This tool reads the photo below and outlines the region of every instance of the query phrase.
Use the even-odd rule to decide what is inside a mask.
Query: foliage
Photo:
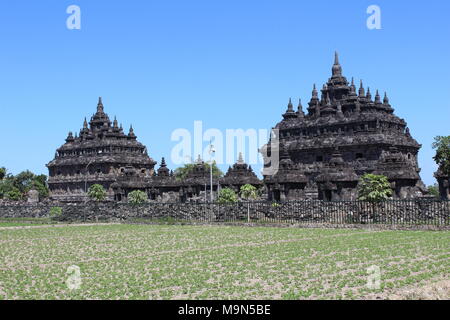
[[[46,198],[49,196],[49,190],[47,187],[37,180],[35,180],[32,185],[34,189],[38,191],[40,200],[41,199]]]
[[[392,191],[388,180],[386,176],[370,174],[366,174],[360,178],[360,182],[358,186],[358,200],[368,201],[373,202],[377,202],[388,199],[392,195]]]
[[[432,146],[436,151],[436,154],[433,158],[438,165],[440,170],[441,170],[444,175],[450,175],[450,136],[437,136]]]
[[[276,202],[273,202],[271,206],[274,208],[280,207],[280,204]]]
[[[59,217],[62,215],[62,211],[63,211],[61,207],[53,207],[51,208],[49,213],[50,217],[54,218]]]
[[[15,176],[10,174],[6,174],[6,168],[0,168],[0,175],[3,175],[3,177],[0,181],[0,198],[6,198],[6,194],[9,193],[8,197],[13,198],[19,200],[23,199],[27,192],[32,189],[36,189],[39,193],[40,200],[49,196],[49,190],[47,186],[47,175],[36,175],[28,170],[22,172]],[[20,193],[20,196],[17,194]]]
[[[219,191],[219,194],[217,202],[220,203],[236,203],[238,200],[238,198],[236,194],[233,189],[228,188],[224,188]]]
[[[0,180],[0,199],[2,199],[6,197],[6,194],[14,189],[14,185],[12,180],[8,179],[2,179],[4,180]]]
[[[432,185],[431,185],[427,187],[427,189],[430,195],[435,197],[439,197],[440,193],[439,195],[439,186],[436,184]]]
[[[134,190],[128,194],[128,202],[135,205],[144,203],[148,201],[148,194],[140,190]]]
[[[6,175],[6,168],[2,167],[0,169],[0,180],[3,180]]]
[[[177,180],[181,180],[185,179],[188,174],[193,171],[196,165],[197,164],[189,163],[191,164],[186,164],[182,167],[177,168],[174,172],[174,175]],[[212,167],[212,174],[214,178],[219,178],[223,176],[223,172],[218,168],[216,163],[214,160]],[[205,168],[205,169],[208,173],[210,170],[210,164],[205,162],[204,164]]]
[[[90,186],[88,190],[88,194],[89,198],[97,202],[102,201],[106,199],[106,192],[103,186],[99,184],[95,184],[91,186]]]
[[[44,186],[47,184],[47,176],[42,174],[40,175],[35,175],[33,180],[35,181],[33,182],[37,182]]]
[[[250,200],[250,199],[254,200],[258,198],[258,192],[257,188],[252,185],[248,184],[244,185],[240,188],[240,194],[243,199],[245,199]]]
[[[15,187],[13,187],[10,191],[6,192],[4,197],[9,200],[16,201],[22,200],[23,199],[23,195],[20,191],[20,190]]]
[[[21,193],[25,193],[29,191],[32,187],[34,180],[35,176],[31,171],[27,170],[18,174],[13,178],[14,184],[15,187],[19,189]]]

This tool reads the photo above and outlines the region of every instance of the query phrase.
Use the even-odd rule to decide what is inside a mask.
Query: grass
[[[51,220],[50,218],[0,218],[0,227],[6,227],[27,226],[32,226],[46,224],[55,224],[56,222]]]
[[[37,229],[0,229],[0,299],[358,299],[399,289],[425,285],[436,279],[448,278],[450,266],[450,232],[410,231],[386,231],[210,226],[151,225],[109,225],[63,226],[56,227],[48,226]],[[68,267],[74,265],[80,267],[82,284],[79,289],[70,290],[66,284]],[[379,266],[381,270],[381,286],[379,290],[367,288],[367,268],[373,265]]]

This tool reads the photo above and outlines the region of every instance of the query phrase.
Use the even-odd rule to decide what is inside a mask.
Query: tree
[[[7,170],[5,169],[7,168],[1,167],[0,170],[0,180],[3,180],[5,178]]]
[[[88,190],[88,194],[89,198],[93,200],[98,202],[102,201],[106,199],[106,192],[103,186],[98,184],[93,184],[95,185],[90,186]]]
[[[389,181],[386,176],[370,174],[366,174],[360,178],[360,182],[358,188],[358,200],[373,202],[378,202],[387,199],[392,196],[392,192]]]
[[[148,201],[148,194],[140,190],[134,190],[128,194],[128,202],[132,204],[136,205],[144,203]]]
[[[174,175],[177,180],[181,180],[185,179],[188,174],[193,171],[196,165],[191,163],[190,164],[186,164],[182,167],[177,168],[174,172]],[[212,174],[214,178],[219,178],[223,176],[223,172],[218,168],[215,161],[214,160],[212,167]],[[205,169],[208,173],[210,170],[210,164],[208,163],[204,163]]]
[[[44,186],[46,186],[47,182],[47,176],[43,174],[39,175],[35,175],[33,180],[37,182],[38,182]]]
[[[33,180],[32,187],[36,190],[37,190],[39,194],[39,198],[41,199],[46,198],[49,196],[49,190],[46,185],[41,183],[39,180],[35,180],[34,182]]]
[[[432,185],[431,185],[427,187],[427,189],[430,195],[435,197],[438,198],[440,196],[439,191],[439,186],[436,184]]]
[[[247,200],[254,200],[258,197],[257,188],[252,185],[248,184],[241,186],[240,191],[241,197]],[[250,224],[250,202],[248,202],[247,205],[247,219]]]
[[[233,189],[228,188],[224,188],[219,191],[219,194],[217,202],[222,204],[229,203],[236,203],[238,200],[238,198],[236,194]]]
[[[252,185],[248,184],[241,186],[240,190],[240,194],[243,199],[250,200],[254,200],[258,198],[258,192],[257,188]]]
[[[26,170],[14,176],[13,181],[15,187],[20,190],[20,192],[24,194],[30,190],[32,186],[35,176],[31,171],[27,170]]]
[[[439,170],[445,175],[449,175],[450,177],[450,136],[436,136],[434,142],[432,146],[436,151],[436,155],[433,157],[434,161],[438,164],[439,168]]]

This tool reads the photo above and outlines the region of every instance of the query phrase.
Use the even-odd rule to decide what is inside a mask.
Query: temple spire
[[[84,118],[83,129],[88,129],[88,125],[86,117]]]
[[[311,101],[319,100],[318,99],[318,92],[316,88],[316,84],[314,84],[313,87]]]
[[[372,96],[370,91],[370,87],[368,87],[367,93],[366,97],[368,101],[371,101],[372,100]]]
[[[289,98],[288,109],[288,111],[293,111],[294,110],[293,107],[292,100],[293,99]]]
[[[239,164],[243,164],[244,162],[242,152],[240,152],[239,155],[237,163]]]
[[[321,91],[321,103],[324,104],[325,104],[326,100],[326,93],[328,89],[327,85],[325,84],[324,84]]]
[[[294,118],[298,116],[297,115],[295,111],[292,103],[292,99],[290,97],[287,110],[285,114],[283,114],[283,118],[286,119]]]
[[[379,94],[379,92],[380,91],[376,90],[375,101],[376,104],[381,104],[381,98]]]
[[[104,107],[102,101],[102,97],[99,97],[97,108],[97,113],[103,113],[104,111]]]
[[[136,137],[135,133],[134,135],[134,130],[132,126],[133,125],[130,125],[130,129],[128,135],[128,137],[135,139]]]
[[[71,132],[69,132],[68,135],[67,139],[66,137],[66,142],[69,143],[74,141],[73,133]]]
[[[386,106],[387,105],[389,104],[389,99],[386,92],[385,91],[383,102]]]
[[[332,69],[332,73],[333,77],[341,77],[342,75],[342,68],[339,62],[339,58],[337,50],[335,53],[335,58],[334,63]]]
[[[301,99],[299,99],[298,110],[297,112],[300,117],[303,117],[304,115],[303,108],[302,104]]]
[[[363,86],[363,82],[364,81],[360,80],[359,96],[360,97],[364,97],[365,95],[365,91]]]
[[[352,96],[355,96],[356,94],[356,87],[354,82],[354,78],[352,77],[350,89],[351,89],[350,91]]]

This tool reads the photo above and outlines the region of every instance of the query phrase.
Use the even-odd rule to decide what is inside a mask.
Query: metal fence
[[[208,203],[195,203],[177,204],[157,203],[147,204],[135,207],[128,205],[130,212],[137,209],[136,213],[126,218],[131,220],[146,219],[179,222],[185,221],[196,222],[233,222],[266,223],[314,223],[347,224],[430,225],[442,226],[450,225],[450,201],[396,200],[374,203],[363,201],[348,201],[328,202],[312,200],[306,201],[296,201],[280,203],[260,202],[241,202],[230,204]]]

